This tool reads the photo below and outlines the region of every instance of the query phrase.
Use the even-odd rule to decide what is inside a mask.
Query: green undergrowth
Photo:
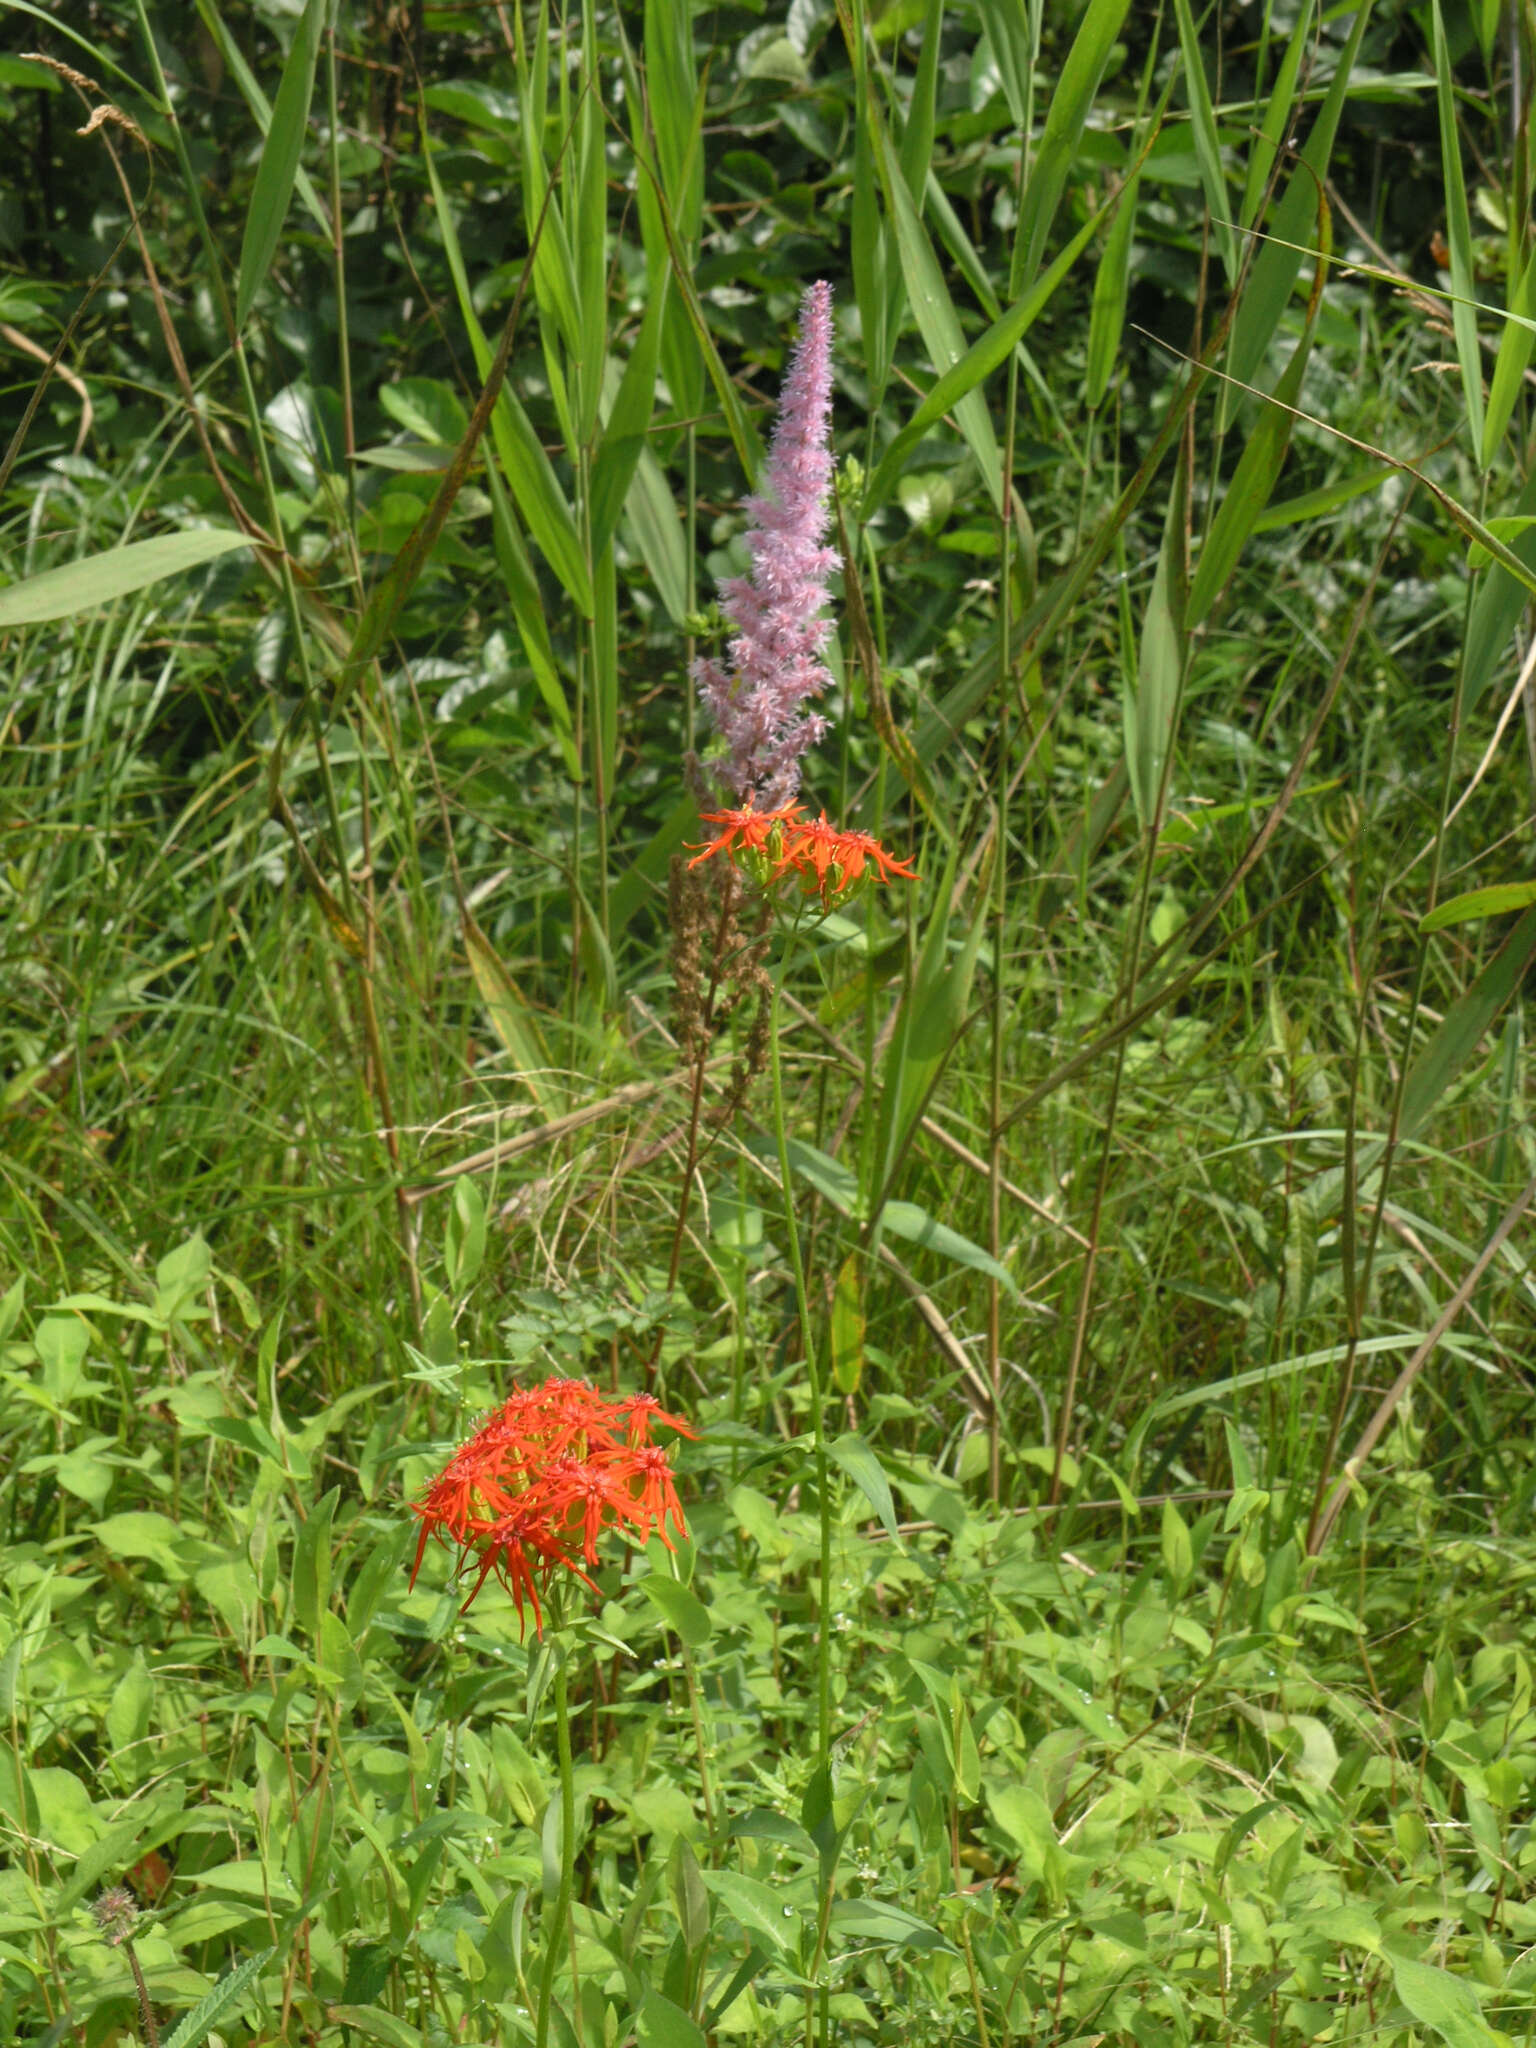
[[[0,100],[14,171],[0,209],[0,1745],[0,2039],[38,2048],[491,2048],[548,2036],[562,2048],[698,2048],[718,2042],[1497,2047],[1536,2036],[1532,1917],[1530,1084],[1533,483],[1531,8],[964,0],[711,9],[102,3],[0,15]],[[835,685],[806,803],[911,859],[919,878],[757,926],[701,864],[690,662],[714,649],[802,290],[834,286]],[[409,1504],[507,1388],[561,1373],[659,1395],[701,1433],[675,1450],[688,1539],[607,1559],[542,1640],[492,1579],[471,1608]],[[562,1840],[556,1699],[569,1697],[576,1827]],[[778,986],[776,1115],[758,970]]]

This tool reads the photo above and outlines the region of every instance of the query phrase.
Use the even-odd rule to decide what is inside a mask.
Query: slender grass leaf
[[[866,520],[888,500],[898,485],[910,450],[941,420],[957,409],[958,405],[1007,359],[1088,245],[1107,209],[1107,205],[1086,222],[1042,277],[939,376],[910,419],[883,454],[865,490],[861,514]]]
[[[1404,1086],[1401,1120],[1402,1136],[1413,1136],[1467,1063],[1481,1040],[1519,988],[1536,951],[1536,908],[1527,910],[1468,989],[1449,1008],[1410,1070]]]
[[[1297,81],[1303,59],[1316,44],[1316,5],[1309,0],[1297,10],[1293,26],[1272,86],[1266,96],[1258,131],[1252,143],[1240,214],[1240,225],[1246,230],[1254,225],[1266,196],[1276,158],[1298,108]]]
[[[517,986],[477,923],[466,910],[463,917],[464,937],[472,974],[500,1042],[536,1103],[544,1110],[552,1109],[552,1097],[546,1077],[549,1061],[537,1025]]]
[[[1505,323],[1491,381],[1483,427],[1481,458],[1484,469],[1491,463],[1514,410],[1536,342],[1536,333],[1528,322],[1536,321],[1536,245],[1533,249],[1509,295],[1508,309],[1515,317]]]
[[[1481,356],[1476,313],[1471,302],[1475,295],[1475,273],[1471,227],[1461,155],[1461,135],[1457,117],[1451,61],[1440,0],[1431,0],[1431,20],[1439,115],[1442,167],[1446,204],[1446,233],[1451,261],[1453,321],[1472,445],[1486,463]]]
[[[211,529],[182,532],[113,548],[37,574],[0,590],[0,630],[67,619],[83,614],[166,579],[253,544],[246,536],[228,531]]]
[[[1090,0],[1072,47],[1058,77],[1045,120],[1044,131],[1022,199],[1016,234],[1023,253],[1018,288],[1027,288],[1039,269],[1094,97],[1128,9],[1129,0]]]
[[[1463,718],[1469,716],[1494,678],[1529,598],[1521,581],[1501,565],[1492,568],[1473,597],[1465,640],[1463,698]],[[1536,516],[1536,470],[1532,470],[1512,510],[1519,516]],[[1536,530],[1529,530],[1512,544],[1513,551],[1528,569],[1536,573]]]
[[[625,522],[664,606],[675,625],[682,626],[691,607],[685,530],[677,502],[659,462],[649,448],[642,446],[625,501]]]
[[[1427,935],[1445,928],[1523,909],[1536,901],[1536,881],[1489,886],[1459,895],[1444,902],[1419,922],[1420,935]]]
[[[1238,249],[1222,161],[1215,114],[1205,70],[1202,50],[1189,0],[1174,0],[1197,163],[1205,193],[1210,220],[1229,286],[1236,282],[1239,265]]]
[[[940,1223],[921,1207],[910,1202],[890,1200],[884,1203],[878,1219],[881,1229],[893,1235],[915,1243],[955,1263],[983,1273],[996,1280],[1017,1300],[1019,1293],[1017,1283],[1007,1269],[982,1248],[947,1225]]]
[[[1284,464],[1295,421],[1291,408],[1298,404],[1312,345],[1313,321],[1297,344],[1274,392],[1279,404],[1263,406],[1200,551],[1190,590],[1188,622],[1191,631],[1203,622],[1220,596],[1275,487]]]
[[[1137,655],[1134,686],[1126,691],[1123,702],[1126,759],[1133,799],[1143,830],[1160,821],[1168,759],[1174,744],[1187,656],[1187,547],[1188,469],[1181,455]]]
[[[592,617],[593,597],[584,550],[569,506],[549,460],[520,402],[503,386],[492,416],[493,438],[514,502],[534,541],[586,619]],[[429,139],[423,134],[422,156],[434,197],[438,226],[459,306],[481,378],[491,369],[493,353],[476,312],[452,214],[436,168],[435,154]]]
[[[1372,9],[1368,0],[1355,13],[1350,35],[1341,53],[1327,93],[1272,218],[1267,240],[1255,258],[1231,331],[1229,365],[1231,376],[1242,384],[1251,384],[1285,313],[1308,246],[1304,240],[1318,214],[1318,194],[1325,185],[1329,160],[1349,89],[1350,78]],[[1228,386],[1223,395],[1223,422],[1232,416],[1243,394]]]
[[[888,138],[884,137],[881,161],[887,207],[894,220],[896,237],[909,303],[938,376],[961,362],[967,352],[962,326],[929,241],[907,188]],[[1001,455],[990,414],[974,384],[952,404],[956,423],[976,460],[995,510],[1001,512],[1003,501]]]
[[[244,1959],[226,1974],[201,2001],[184,2016],[169,2036],[162,2037],[163,2048],[199,2048],[220,2020],[240,1998],[248,1987],[273,1960],[277,1950],[268,1948]]]
[[[1018,0],[978,0],[978,9],[1014,125],[1022,130],[1028,123],[1031,100],[1031,82],[1037,55],[1033,30],[1037,30],[1041,13],[1038,7],[1027,8]]]
[[[876,1453],[860,1435],[848,1431],[827,1445],[828,1453],[864,1495],[892,1541],[900,1541],[890,1485]]]
[[[492,506],[493,543],[515,623],[543,702],[551,717],[567,774],[574,783],[582,780],[570,709],[556,668],[536,572],[529,557],[507,489],[494,464],[484,471]]]
[[[271,103],[249,67],[236,39],[230,32],[213,0],[196,0],[197,13],[215,42],[219,53],[240,91],[263,139],[269,134],[273,116]],[[295,188],[320,232],[329,238],[331,230],[328,214],[310,177],[300,163],[295,173]]]
[[[235,319],[237,329],[243,328],[281,242],[306,134],[327,0],[309,0],[296,27],[277,92],[252,191],[243,236],[236,292]]]
[[[1133,173],[1123,184],[1095,276],[1090,316],[1084,396],[1090,408],[1097,408],[1105,398],[1118,359],[1125,318],[1130,253],[1134,234],[1140,179]]]

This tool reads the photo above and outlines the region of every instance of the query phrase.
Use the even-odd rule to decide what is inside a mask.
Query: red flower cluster
[[[578,1380],[552,1379],[536,1389],[516,1390],[450,1461],[412,1510],[422,1522],[410,1583],[413,1587],[430,1536],[460,1549],[459,1569],[478,1561],[479,1574],[463,1608],[468,1608],[493,1570],[511,1593],[522,1624],[525,1598],[532,1606],[536,1628],[543,1628],[538,1589],[565,1570],[592,1586],[584,1566],[597,1563],[597,1538],[607,1529],[626,1530],[640,1543],[653,1533],[671,1549],[668,1527],[687,1534],[666,1450],[651,1441],[652,1425],[661,1424],[691,1438],[697,1433],[645,1394],[609,1398]]]
[[[696,851],[693,867],[721,852],[738,863],[764,887],[794,873],[807,894],[818,893],[825,909],[846,900],[868,870],[883,881],[918,878],[912,866],[888,853],[871,834],[833,827],[823,812],[817,820],[808,822],[798,801],[772,810],[757,811],[750,802],[744,808],[702,815],[702,822],[724,827],[715,840]]]

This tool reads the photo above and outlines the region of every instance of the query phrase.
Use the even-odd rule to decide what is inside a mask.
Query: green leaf
[[[1400,2000],[1415,2020],[1435,2033],[1452,2048],[1495,2048],[1501,2038],[1483,2018],[1474,1989],[1467,1981],[1428,1964],[1400,1956],[1392,1961],[1394,1986]]]
[[[689,2014],[670,2000],[653,1990],[647,1989],[636,2016],[636,2031],[643,2048],[706,2048],[706,2036]]]
[[[1128,9],[1129,0],[1091,0],[1070,51],[1057,77],[1039,144],[1021,203],[1015,234],[1024,252],[1019,287],[1027,287],[1037,273],[1099,84]]]
[[[456,1294],[463,1295],[473,1287],[483,1262],[487,1232],[484,1200],[473,1178],[465,1173],[456,1181],[445,1231],[444,1261],[450,1287]]]
[[[1462,376],[1463,394],[1472,445],[1481,453],[1484,447],[1484,409],[1481,354],[1475,306],[1476,282],[1471,226],[1461,156],[1461,128],[1457,117],[1452,68],[1440,0],[1431,0],[1431,16],[1446,213],[1446,238],[1449,246],[1453,297],[1452,317]]]
[[[180,574],[252,544],[246,537],[226,530],[205,529],[182,532],[112,549],[43,572],[0,590],[0,629],[58,621],[81,615],[174,575]]]
[[[1410,1069],[1404,1088],[1401,1125],[1404,1137],[1413,1135],[1474,1053],[1480,1041],[1517,990],[1536,949],[1536,909],[1527,910],[1471,985],[1450,1007]]]
[[[237,1964],[178,2024],[169,2037],[162,2037],[163,2048],[199,2048],[219,2020],[240,1998],[250,1984],[273,1959],[276,1953],[275,1948],[267,1948]]]
[[[326,2007],[326,2017],[330,2024],[353,2029],[366,2040],[383,2044],[383,2048],[422,2048],[423,2036],[418,2029],[384,2009],[373,2005],[337,2005]]]
[[[994,1279],[1016,1299],[1020,1297],[1017,1282],[1008,1270],[981,1247],[948,1226],[938,1222],[918,1205],[904,1201],[886,1201],[880,1213],[880,1227],[890,1234],[918,1244],[955,1263],[981,1272]]]
[[[331,1529],[340,1494],[339,1486],[331,1489],[310,1510],[295,1539],[292,1572],[293,1617],[313,1642],[318,1637],[320,1617],[329,1607],[331,1579]]]
[[[1420,921],[1419,930],[1422,936],[1451,926],[1523,909],[1536,901],[1536,881],[1487,886],[1446,900]]]
[[[889,1483],[876,1453],[861,1436],[850,1432],[842,1435],[827,1446],[828,1453],[863,1493],[894,1543],[900,1540]]]
[[[950,1945],[939,1931],[930,1924],[889,1901],[870,1899],[844,1899],[836,1902],[831,1909],[831,1926],[841,1934],[852,1939],[872,1941],[884,1945],[925,1950],[950,1949]]]
[[[704,1883],[747,1934],[761,1936],[777,1956],[788,1954],[790,1935],[796,1924],[794,1917],[786,1915],[782,1893],[757,1880],[729,1870],[710,1870],[703,1873]]]
[[[1217,129],[1216,118],[1205,71],[1202,48],[1188,0],[1174,0],[1197,161],[1210,215],[1210,228],[1219,248],[1228,284],[1235,283],[1240,265]]]
[[[191,1568],[177,1525],[162,1515],[147,1511],[133,1511],[114,1515],[93,1523],[90,1529],[104,1549],[115,1557],[144,1559],[156,1563],[173,1583],[182,1583],[190,1576]]]
[[[664,1623],[690,1649],[702,1648],[712,1637],[713,1625],[709,1613],[697,1596],[679,1581],[654,1573],[639,1581],[640,1589],[658,1611]]]
[[[305,139],[327,0],[309,0],[295,32],[281,78],[252,191],[243,236],[236,296],[235,319],[237,330],[243,328],[281,242]]]

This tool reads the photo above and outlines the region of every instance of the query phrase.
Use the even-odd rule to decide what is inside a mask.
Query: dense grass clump
[[[1532,22],[1497,8],[959,0],[745,9],[101,4],[7,18],[0,84],[12,174],[0,203],[0,340],[10,401],[0,473],[0,1820],[0,2037],[36,2048],[712,2044],[1484,2043],[1530,2039],[1534,2019],[1530,1176],[1524,985],[1536,950],[1532,205]],[[830,673],[798,792],[731,714],[733,674],[780,692],[790,655]],[[820,395],[778,445],[772,411],[815,283],[831,287],[831,490],[822,495]],[[761,600],[802,637],[727,652]],[[763,575],[765,474],[795,575]]]

